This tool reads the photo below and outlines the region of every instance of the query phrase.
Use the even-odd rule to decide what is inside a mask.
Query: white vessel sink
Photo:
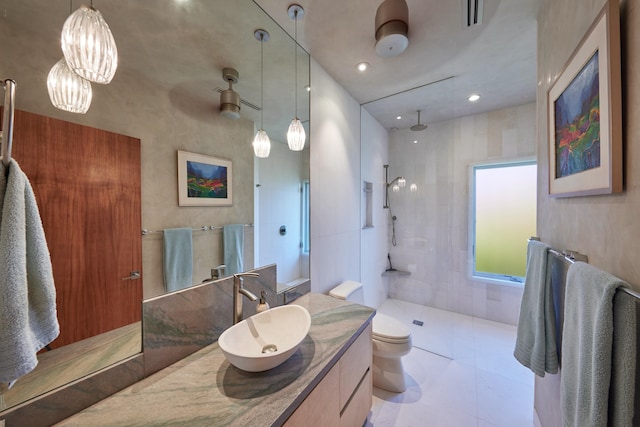
[[[286,361],[297,349],[308,333],[311,325],[311,317],[306,309],[297,305],[287,305],[273,308],[257,314],[234,325],[222,333],[218,340],[219,347],[229,362],[237,368],[251,372],[261,372],[275,367]]]

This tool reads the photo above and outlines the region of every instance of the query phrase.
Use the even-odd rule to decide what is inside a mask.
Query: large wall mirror
[[[152,2],[113,0],[94,4],[110,26],[118,48],[119,66],[113,81],[107,85],[93,84],[93,103],[85,115],[68,113],[53,107],[48,97],[46,81],[50,68],[62,58],[60,32],[67,17],[81,3],[58,0],[1,0],[0,36],[0,78],[16,80],[16,109],[62,121],[140,139],[141,224],[149,233],[134,232],[131,239],[140,241],[142,257],[140,268],[143,299],[165,294],[162,257],[164,228],[193,227],[193,285],[211,278],[211,270],[223,262],[222,226],[229,224],[246,224],[243,258],[245,270],[273,263],[278,264],[278,282],[290,282],[309,275],[308,253],[301,246],[304,227],[304,190],[309,178],[309,140],[303,152],[291,152],[286,145],[286,134],[297,100],[297,113],[309,135],[309,55],[290,38],[295,24],[283,30],[252,0],[159,0]],[[125,334],[114,339],[112,330],[109,340],[124,343],[105,363],[95,363],[95,349],[103,345],[102,334],[43,353],[38,371],[56,374],[45,381],[36,378],[32,383],[40,385],[34,390],[19,389],[28,381],[19,380],[11,391],[3,393],[1,411],[141,351],[139,322],[127,326]],[[233,205],[210,207],[178,207],[178,150],[230,160],[233,165]],[[237,70],[240,78],[232,87],[242,98],[240,118],[235,120],[219,116],[220,92],[228,88],[222,70],[227,67]],[[261,121],[273,143],[269,159],[256,159],[250,145]],[[71,367],[63,374],[55,355],[64,353],[75,359],[83,351],[92,363],[62,362]],[[261,58],[261,45],[253,33],[259,28],[269,32],[270,40],[263,44],[263,62]],[[113,286],[120,286],[131,271],[114,272]],[[104,317],[119,307],[105,307]],[[58,310],[65,310],[64,301],[58,300]],[[20,138],[14,138],[14,148],[21,144]],[[89,365],[86,370],[76,371],[75,367]]]

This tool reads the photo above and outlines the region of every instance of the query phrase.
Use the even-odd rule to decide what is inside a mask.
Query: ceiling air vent
[[[463,27],[468,28],[483,24],[482,23],[483,7],[483,0],[462,0],[463,8]]]

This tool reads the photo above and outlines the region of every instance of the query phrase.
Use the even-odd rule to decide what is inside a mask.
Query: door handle
[[[140,279],[141,276],[140,271],[136,270],[137,271],[132,271],[128,277],[124,277],[120,280],[126,281],[127,280],[135,280]]]

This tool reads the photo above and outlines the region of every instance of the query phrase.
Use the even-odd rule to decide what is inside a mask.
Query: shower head
[[[410,130],[413,131],[422,131],[426,129],[428,125],[424,124],[420,124],[420,114],[421,110],[417,110],[418,114],[418,123],[415,125],[411,126]]]

